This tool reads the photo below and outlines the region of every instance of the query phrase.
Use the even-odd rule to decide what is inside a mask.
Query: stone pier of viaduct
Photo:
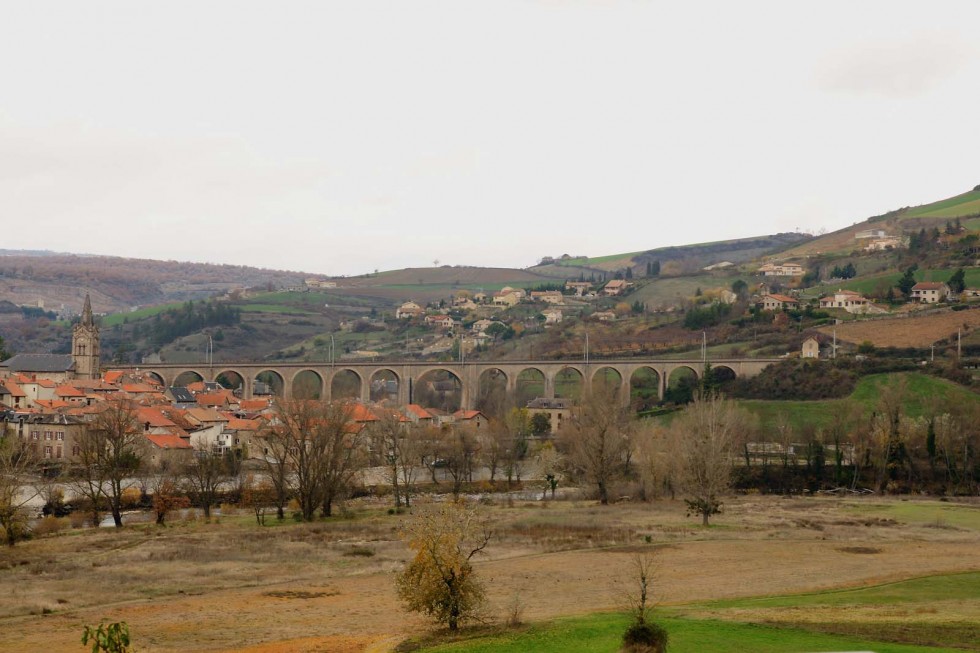
[[[165,386],[172,386],[179,379],[184,383],[195,380],[212,381],[237,377],[241,384],[244,398],[252,398],[257,378],[271,379],[281,395],[293,398],[298,376],[303,376],[306,393],[312,388],[314,395],[328,400],[333,398],[335,381],[342,374],[348,382],[354,380],[359,389],[354,393],[363,401],[369,401],[372,384],[378,380],[395,381],[398,404],[412,403],[413,389],[421,378],[429,373],[442,371],[452,375],[459,386],[462,408],[472,408],[484,384],[504,381],[508,398],[516,397],[519,376],[528,371],[543,384],[543,397],[556,397],[556,377],[576,376],[582,390],[587,393],[599,377],[622,385],[619,396],[628,402],[633,376],[644,369],[647,379],[651,372],[656,375],[658,397],[662,399],[671,377],[678,370],[687,369],[700,379],[706,364],[702,359],[647,359],[631,358],[616,360],[607,359],[590,361],[520,360],[460,362],[339,362],[334,364],[310,362],[214,362],[210,364],[155,364],[112,368],[152,374]],[[779,358],[709,359],[712,369],[728,370],[737,377],[754,376]]]

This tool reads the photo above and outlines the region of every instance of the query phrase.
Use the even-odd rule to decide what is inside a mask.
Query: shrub
[[[34,535],[39,536],[52,535],[67,529],[71,526],[69,518],[60,518],[52,516],[47,516],[37,522],[32,530]]]
[[[624,634],[622,651],[629,653],[666,653],[669,638],[667,631],[657,624],[646,622],[633,622]]]

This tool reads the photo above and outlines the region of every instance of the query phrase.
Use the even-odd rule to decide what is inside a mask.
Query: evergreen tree
[[[625,273],[625,279],[629,280],[633,279],[633,274],[632,267],[627,267]]]
[[[906,269],[902,277],[896,285],[905,297],[909,297],[913,288],[917,283],[914,275],[918,267],[915,263],[913,265]]]
[[[949,279],[947,283],[951,291],[958,294],[963,292],[966,286],[965,281],[965,274],[963,268],[958,268]]]

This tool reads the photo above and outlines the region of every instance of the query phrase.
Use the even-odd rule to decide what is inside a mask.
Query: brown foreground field
[[[402,610],[394,595],[393,576],[409,555],[396,533],[407,515],[387,515],[383,505],[369,500],[351,505],[353,517],[310,524],[284,523],[259,528],[248,515],[226,516],[216,522],[190,521],[165,527],[133,526],[120,530],[74,530],[0,550],[0,640],[4,651],[81,651],[82,626],[105,620],[128,622],[139,651],[355,652],[391,650],[398,642],[431,626]],[[711,528],[703,529],[684,515],[683,502],[627,503],[603,508],[587,502],[502,502],[487,507],[495,521],[495,539],[478,569],[488,585],[491,617],[502,618],[516,599],[523,605],[525,619],[538,620],[623,607],[623,589],[631,558],[638,549],[656,552],[658,599],[667,604],[714,599],[795,593],[872,584],[938,573],[980,570],[980,505],[926,500],[744,497],[731,500]]]

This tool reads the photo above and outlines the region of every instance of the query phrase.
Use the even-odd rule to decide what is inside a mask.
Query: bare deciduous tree
[[[705,396],[697,395],[671,426],[671,456],[676,468],[678,482],[683,493],[691,497],[686,500],[690,511],[702,517],[702,524],[707,527],[711,515],[720,512],[721,498],[730,488],[735,448],[744,436],[745,417],[733,403],[717,394],[710,394]]]
[[[285,516],[285,508],[290,498],[293,488],[291,466],[293,461],[290,452],[292,439],[288,436],[288,430],[281,425],[267,426],[262,433],[262,440],[265,444],[261,460],[264,466],[266,475],[272,488],[278,521],[282,521]]]
[[[89,494],[96,499],[99,492],[97,484],[106,498],[116,527],[122,527],[121,510],[125,482],[138,474],[142,463],[143,436],[137,415],[137,404],[130,399],[108,402],[81,436],[79,446],[89,464],[81,471],[90,477],[82,484],[89,488]]]
[[[373,438],[379,448],[386,476],[394,495],[396,508],[402,507],[403,502],[406,507],[411,506],[411,496],[414,491],[416,479],[423,456],[423,452],[420,443],[420,430],[416,425],[404,422],[397,411],[380,411],[378,422],[372,425]]]
[[[211,514],[211,509],[217,502],[221,487],[232,478],[226,458],[223,454],[216,452],[205,443],[195,447],[192,458],[186,465],[184,469],[184,476],[190,496],[202,509],[206,520],[210,520]]]
[[[584,397],[579,405],[573,410],[569,425],[562,439],[570,463],[596,490],[600,503],[606,505],[609,501],[609,491],[611,483],[623,475],[627,468],[635,422],[627,407],[617,400],[615,393],[596,389],[589,395]]]
[[[353,405],[344,403],[307,400],[280,400],[277,404],[277,417],[272,428],[288,456],[289,478],[294,485],[294,493],[304,519],[310,522],[319,506],[325,516],[331,516],[333,503],[347,491],[357,470],[361,456],[361,432],[352,422]]]
[[[4,539],[8,546],[13,546],[20,540],[28,536],[28,505],[39,493],[38,489],[27,482],[29,475],[33,472],[35,459],[32,452],[21,439],[0,436],[0,528],[4,533]]]

